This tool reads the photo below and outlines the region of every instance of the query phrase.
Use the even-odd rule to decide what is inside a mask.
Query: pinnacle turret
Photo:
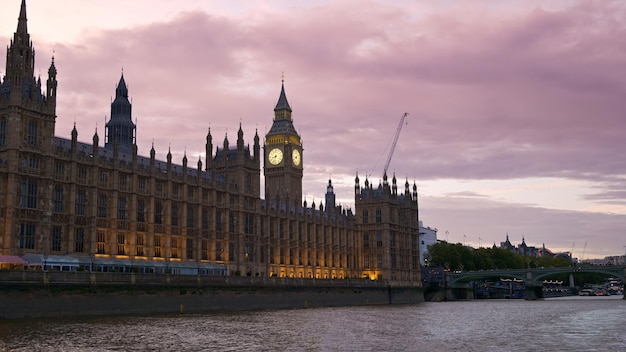
[[[274,111],[285,110],[286,110],[291,113],[292,111],[286,97],[284,86],[284,80],[281,85],[281,90],[279,98],[275,108]]]
[[[16,33],[23,34],[28,34],[27,25],[26,7],[26,3],[25,0],[22,0],[19,17],[18,18],[18,25]]]
[[[266,134],[266,138],[272,136],[283,136],[290,135],[297,138],[297,144],[301,145],[300,137],[293,124],[292,115],[291,117],[292,111],[287,100],[284,87],[284,81],[283,81],[279,98],[274,110],[275,114],[273,123],[270,131]]]
[[[292,111],[286,97],[284,86],[284,79],[281,85],[281,90],[278,101],[274,110],[275,114],[274,120],[286,120],[291,121],[292,117],[291,116]]]
[[[244,146],[243,132],[242,127],[240,122],[239,130],[238,131],[237,148],[239,152],[243,152]]]
[[[136,130],[136,126],[132,119],[132,105],[128,98],[128,91],[123,72],[116,88],[115,100],[111,104],[111,113],[109,122],[106,123],[106,130],[107,134],[106,139],[105,148],[111,149],[114,143],[118,143],[121,153],[132,154],[134,149]]]

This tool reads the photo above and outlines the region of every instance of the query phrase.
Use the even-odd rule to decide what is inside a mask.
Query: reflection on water
[[[626,303],[621,296],[606,297],[572,297],[534,301],[512,300],[492,300],[428,303],[405,306],[381,306],[214,313],[185,315],[43,319],[12,321],[0,321],[0,350],[13,351],[198,351],[205,350],[228,351],[511,351],[559,351],[563,350],[606,351],[626,351]]]

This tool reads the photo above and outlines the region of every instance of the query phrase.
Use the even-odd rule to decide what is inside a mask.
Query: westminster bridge
[[[449,300],[468,299],[473,297],[473,289],[470,283],[474,281],[496,278],[502,278],[523,280],[525,287],[527,300],[533,300],[543,298],[543,280],[558,274],[593,273],[603,274],[611,277],[620,278],[622,282],[626,282],[626,266],[620,265],[618,266],[583,266],[540,268],[512,269],[503,269],[472,271],[450,272],[446,272],[444,285],[445,291],[445,299]]]

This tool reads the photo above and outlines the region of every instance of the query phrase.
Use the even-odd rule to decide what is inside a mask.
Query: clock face
[[[301,162],[301,155],[299,151],[300,150],[293,150],[292,155],[292,159],[293,163],[295,166],[299,166]]]
[[[268,156],[269,163],[273,165],[277,165],[281,163],[283,158],[283,151],[277,148],[273,148],[269,153]]]

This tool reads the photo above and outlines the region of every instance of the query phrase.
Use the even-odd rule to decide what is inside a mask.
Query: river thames
[[[428,302],[415,305],[324,308],[148,316],[131,316],[10,320],[0,321],[0,351],[626,351],[626,301],[620,296],[605,297],[567,297],[534,301],[514,300],[483,300],[452,302]]]

